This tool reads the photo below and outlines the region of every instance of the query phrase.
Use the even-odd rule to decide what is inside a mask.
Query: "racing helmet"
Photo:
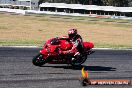
[[[70,39],[75,37],[77,34],[77,29],[71,29],[69,30],[68,31],[68,35]]]

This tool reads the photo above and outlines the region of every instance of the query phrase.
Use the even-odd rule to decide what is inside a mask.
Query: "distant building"
[[[38,5],[39,7],[38,2],[40,0],[0,0],[0,4],[1,8],[3,4],[3,6],[7,5],[5,6],[9,5],[13,5],[11,6],[17,8],[23,7],[22,6],[27,8],[28,9],[38,9]]]
[[[86,14],[92,16],[100,16],[98,17],[105,16],[109,17],[114,16],[125,16],[132,17],[132,7],[120,7],[108,6],[104,6],[90,5],[74,4],[57,3],[56,3],[43,3],[39,5],[40,9],[40,11],[43,11],[56,12],[72,13]]]

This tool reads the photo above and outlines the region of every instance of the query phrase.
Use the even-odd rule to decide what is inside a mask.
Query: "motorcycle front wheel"
[[[37,66],[41,66],[45,64],[47,62],[43,59],[43,55],[39,53],[39,54],[35,56],[32,60],[33,65]]]

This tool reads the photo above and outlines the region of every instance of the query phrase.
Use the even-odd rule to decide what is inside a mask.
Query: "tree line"
[[[127,6],[132,7],[132,0],[39,0],[39,4],[46,2],[53,3],[61,3],[74,4],[79,4],[90,5],[94,5],[107,6],[111,6],[124,7],[129,7]]]

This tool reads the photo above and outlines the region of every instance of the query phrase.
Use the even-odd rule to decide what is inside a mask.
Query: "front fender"
[[[47,52],[44,48],[43,50],[38,51],[41,52],[39,53],[45,55]]]

